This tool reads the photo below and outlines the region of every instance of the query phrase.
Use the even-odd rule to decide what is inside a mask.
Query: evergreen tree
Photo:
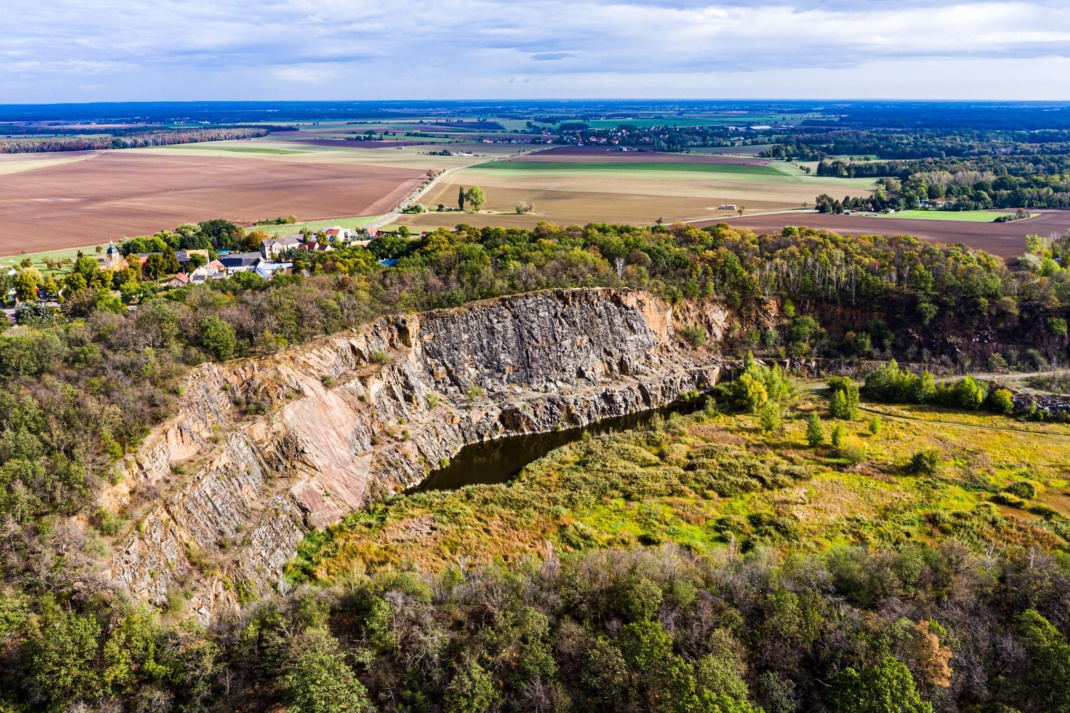
[[[808,421],[806,434],[807,440],[810,446],[815,448],[823,444],[825,436],[822,423],[820,418],[817,414],[813,414]]]

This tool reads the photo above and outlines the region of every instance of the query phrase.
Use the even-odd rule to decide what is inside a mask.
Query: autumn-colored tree
[[[913,636],[910,652],[914,666],[912,668],[919,683],[924,686],[946,688],[950,687],[953,672],[949,665],[952,654],[950,648],[941,645],[940,639],[936,632],[932,631],[929,620],[921,620],[913,628]]]

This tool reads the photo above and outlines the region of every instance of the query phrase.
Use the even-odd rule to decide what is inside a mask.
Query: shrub
[[[381,350],[377,350],[372,352],[371,359],[372,362],[378,364],[385,364],[390,362],[390,358],[388,353]]]
[[[831,438],[832,446],[838,450],[842,448],[845,444],[847,439],[847,429],[841,424],[836,424],[833,429]]]
[[[1011,392],[1007,389],[1000,388],[995,390],[989,395],[988,402],[989,409],[996,413],[1003,414],[1009,414],[1013,412],[1014,408],[1013,398]]]
[[[933,397],[934,402],[952,408],[960,408],[966,410],[978,410],[984,402],[987,396],[985,388],[971,376],[967,376],[949,386],[942,386],[937,389]]]
[[[736,407],[748,412],[754,412],[766,404],[769,399],[768,394],[763,384],[750,373],[745,373],[732,383],[731,391],[733,403]]]
[[[926,371],[919,375],[900,370],[894,359],[888,365],[879,368],[867,375],[862,391],[871,400],[887,403],[923,403],[932,398],[936,390],[932,375]]]
[[[1026,504],[1025,501],[1009,493],[1003,492],[992,495],[991,501],[1012,507],[1020,508],[1024,508]]]
[[[321,630],[309,630],[298,644],[298,651],[293,653],[293,660],[283,681],[283,687],[289,702],[288,710],[298,713],[332,713],[359,712],[369,707],[367,692],[346,662],[331,634]]]
[[[122,519],[112,511],[106,508],[101,508],[98,512],[99,528],[102,534],[109,536],[113,536],[119,533],[122,523]]]
[[[759,422],[764,432],[771,432],[775,430],[780,426],[781,422],[780,408],[775,402],[768,402],[762,408],[759,413]]]
[[[1040,371],[1048,369],[1048,360],[1043,356],[1039,350],[1035,349],[1028,349],[1025,354],[1026,363],[1034,369]]]
[[[858,387],[847,377],[835,377],[829,381],[828,385],[831,390],[830,401],[830,416],[845,420],[854,420],[858,417],[859,394]]]
[[[321,381],[324,386],[329,389],[335,384],[335,378],[331,375],[324,375],[321,377]]]
[[[847,437],[844,442],[838,449],[838,454],[843,458],[849,461],[852,465],[856,465],[866,460],[866,450],[864,445],[855,437]]]
[[[1038,492],[1036,485],[1028,481],[1018,481],[1007,486],[1003,491],[1010,493],[1015,496],[1024,499],[1030,499],[1035,498]]]
[[[807,441],[811,447],[816,448],[824,444],[825,436],[822,423],[819,415],[813,414],[808,421],[806,435]]]
[[[1060,513],[1056,509],[1044,504],[1038,504],[1034,504],[1029,507],[1029,511],[1040,516],[1046,520],[1052,520],[1059,517]]]
[[[868,429],[870,433],[874,436],[878,436],[880,434],[882,427],[882,423],[881,419],[879,415],[874,415],[870,420],[868,424]]]
[[[1004,356],[998,353],[992,353],[988,359],[988,368],[992,371],[996,372],[1005,370],[1008,365]]]
[[[918,314],[921,318],[923,326],[927,326],[938,313],[938,308],[934,305],[932,303],[923,301],[924,302],[919,302],[916,309]]]
[[[931,474],[935,473],[940,463],[940,456],[939,451],[934,448],[931,448],[916,452],[912,455],[908,470],[916,474]]]
[[[200,325],[202,345],[207,353],[218,360],[224,360],[231,356],[236,347],[236,339],[233,327],[217,317],[213,315],[203,319]]]
[[[778,402],[791,391],[791,383],[777,364],[772,369],[755,363],[752,354],[748,352],[745,362],[745,369],[743,374],[731,384],[728,390],[735,407],[752,413],[764,406],[767,401]]]
[[[681,335],[694,350],[706,344],[707,338],[706,331],[701,327],[697,325],[691,325],[681,330]]]

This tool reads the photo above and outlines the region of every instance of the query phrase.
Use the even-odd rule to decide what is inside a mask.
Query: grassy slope
[[[1020,424],[1002,417],[899,407],[868,407],[884,413],[880,436],[871,435],[865,426],[872,412],[846,427],[868,454],[862,465],[852,466],[827,447],[812,449],[805,445],[806,420],[811,412],[824,413],[824,402],[808,393],[787,410],[781,430],[763,434],[751,415],[697,415],[673,418],[660,429],[625,433],[565,446],[531,465],[510,485],[473,486],[458,491],[399,496],[371,513],[356,513],[327,533],[315,533],[306,540],[292,570],[329,581],[356,568],[372,571],[412,562],[435,571],[465,556],[471,561],[518,560],[553,543],[560,549],[673,542],[701,553],[726,546],[731,542],[815,551],[843,541],[879,546],[954,538],[980,549],[988,545],[1060,547],[1066,543],[1053,535],[1070,511],[1065,475],[1070,464],[1070,426]],[[1026,477],[1041,488],[1037,500],[1018,509],[987,501],[1005,485]],[[905,467],[913,453],[926,448],[940,449],[943,462],[934,475],[909,475]],[[1039,502],[1060,512],[1050,523],[1028,509]]]

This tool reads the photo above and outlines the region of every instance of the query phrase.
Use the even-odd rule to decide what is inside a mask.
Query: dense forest
[[[885,187],[874,197],[843,200],[844,209],[861,210],[912,209],[931,201],[948,210],[971,210],[993,208],[1070,208],[1070,132],[1064,130],[1018,131],[976,131],[947,129],[916,131],[831,131],[790,135],[759,154],[781,160],[818,161],[817,176],[881,178],[895,180],[896,191]]]
[[[564,228],[544,223],[532,230],[460,226],[411,240],[385,235],[364,246],[296,256],[294,273],[267,281],[248,273],[203,286],[164,291],[136,267],[108,273],[84,256],[65,277],[26,267],[0,276],[0,294],[13,289],[26,300],[16,313],[19,324],[0,335],[0,710],[61,710],[78,701],[103,710],[259,710],[284,700],[291,711],[384,710],[802,710],[1058,710],[1070,707],[1065,562],[1042,550],[987,557],[971,546],[895,546],[870,552],[848,547],[796,558],[787,547],[712,558],[650,544],[583,553],[566,541],[526,565],[357,574],[342,588],[287,591],[209,629],[148,611],[107,585],[97,570],[120,515],[95,507],[95,493],[118,476],[116,464],[173,410],[188,368],[205,361],[266,354],[369,321],[382,314],[455,306],[479,299],[552,287],[627,286],[649,290],[674,304],[718,300],[734,317],[723,343],[708,345],[732,358],[754,348],[772,357],[842,361],[900,358],[958,372],[993,364],[1033,367],[1066,361],[1070,275],[1064,267],[1070,240],[1030,240],[1028,253],[1011,265],[984,253],[897,237],[844,237],[804,228],[766,236],[721,225],[641,228],[596,224]],[[223,220],[173,230],[123,247],[126,254],[149,247],[225,249],[247,244],[249,235]],[[42,289],[59,299],[58,309],[31,302]]]

